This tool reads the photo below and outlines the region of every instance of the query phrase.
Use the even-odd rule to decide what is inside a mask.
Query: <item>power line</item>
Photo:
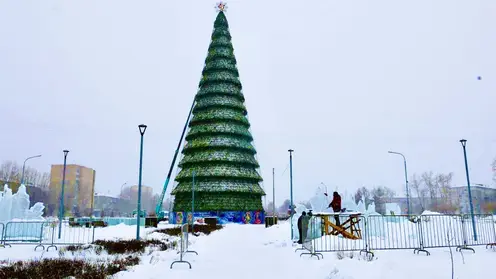
[[[283,176],[288,169],[289,168],[289,164],[288,163],[284,171],[282,172],[281,177]]]

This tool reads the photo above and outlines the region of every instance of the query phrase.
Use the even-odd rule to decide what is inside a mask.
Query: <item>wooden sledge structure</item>
[[[343,214],[335,213],[317,213],[313,216],[320,216],[322,223],[322,235],[341,235],[345,238],[355,240],[362,239],[361,230],[359,226],[360,221],[361,213],[355,212],[348,213]],[[337,226],[331,219],[334,221],[334,217],[337,215],[340,215],[340,217],[347,217],[346,221],[341,224],[341,226]]]

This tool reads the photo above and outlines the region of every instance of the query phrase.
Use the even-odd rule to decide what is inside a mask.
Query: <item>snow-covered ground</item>
[[[180,256],[174,251],[156,251],[142,256],[140,265],[132,267],[127,271],[118,273],[115,277],[124,279],[139,278],[220,278],[238,279],[247,278],[272,278],[346,279],[361,278],[378,279],[419,278],[428,279],[451,278],[451,265],[449,248],[430,249],[431,256],[413,254],[412,250],[388,251],[376,251],[374,260],[368,261],[354,253],[352,259],[349,252],[344,252],[345,257],[340,260],[337,253],[324,253],[324,260],[319,260],[305,256],[301,257],[289,239],[290,228],[288,223],[281,224],[267,229],[262,225],[242,225],[232,224],[208,236],[190,237],[190,249],[198,252],[199,255],[186,254],[184,258],[192,264],[192,270],[185,264],[176,264],[172,270],[169,265]],[[455,278],[493,278],[495,271],[493,264],[496,259],[496,250],[487,250],[483,247],[476,247],[476,254],[466,251],[461,254],[453,250],[455,266]],[[33,251],[34,245],[13,245],[12,248],[0,248],[0,260],[5,261],[59,257],[57,251],[43,252]],[[131,239],[135,237],[137,227],[122,225],[96,229],[96,239]],[[165,236],[155,233],[151,233],[152,229],[142,229],[141,234],[146,238],[159,238]]]

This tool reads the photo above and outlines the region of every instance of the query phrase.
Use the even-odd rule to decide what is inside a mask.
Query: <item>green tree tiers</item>
[[[253,139],[249,129],[250,125],[246,116],[247,112],[238,71],[227,20],[223,11],[220,11],[215,21],[210,44],[197,95],[192,118],[189,124],[189,130],[186,136],[186,143],[182,152],[184,156],[178,165],[181,169],[175,180],[179,183],[172,193],[175,197],[173,212],[191,211],[191,206],[193,171],[195,171],[195,211],[250,211],[263,210],[261,197],[265,194],[259,183],[263,180],[257,171],[259,165],[255,157],[256,151],[252,143]]]

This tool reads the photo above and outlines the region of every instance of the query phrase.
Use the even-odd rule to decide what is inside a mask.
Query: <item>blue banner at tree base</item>
[[[217,223],[220,224],[234,223],[247,224],[264,224],[264,215],[265,215],[263,211],[211,211],[207,212],[194,212],[194,220],[200,223],[204,222],[204,218],[211,217],[217,217]],[[190,223],[193,218],[192,212],[169,212],[169,224],[177,224]]]

